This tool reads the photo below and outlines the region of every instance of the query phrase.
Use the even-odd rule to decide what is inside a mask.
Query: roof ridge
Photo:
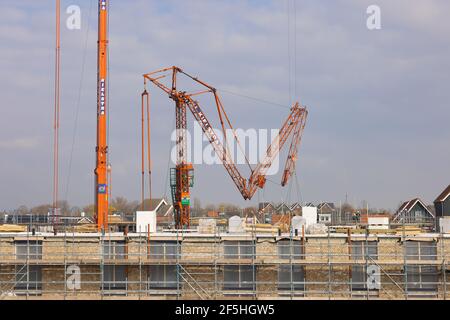
[[[444,202],[450,195],[450,185],[448,185],[447,188],[445,188],[441,194],[436,198],[434,202],[436,203],[437,202]]]

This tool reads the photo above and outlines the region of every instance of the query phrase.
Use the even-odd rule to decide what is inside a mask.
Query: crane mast
[[[56,44],[55,67],[55,82],[54,105],[54,135],[53,174],[53,197],[52,220],[52,224],[59,224],[59,219],[60,211],[58,208],[59,184],[59,133],[60,111],[60,106],[61,102],[60,95],[61,53],[61,1],[57,0],[56,3]]]
[[[107,93],[107,89],[108,37],[108,0],[98,0],[98,7],[98,70],[97,93],[97,136],[96,157],[95,180],[95,212],[98,231],[106,230],[108,227],[108,156],[107,133]]]
[[[281,185],[285,186],[294,172],[299,148],[308,113],[305,107],[301,107],[298,102],[292,106],[290,114],[283,124],[278,134],[267,149],[264,159],[252,170],[249,178],[245,179],[239,171],[231,156],[226,138],[222,142],[197,101],[192,97],[209,93],[213,94],[222,129],[225,133],[226,123],[232,131],[235,139],[239,145],[239,140],[224,109],[222,102],[215,88],[188,74],[176,66],[162,69],[144,75],[145,92],[147,92],[146,85],[148,80],[168,94],[171,99],[175,101],[176,123],[176,142],[177,160],[176,167],[171,172],[171,181],[172,195],[175,211],[175,222],[177,227],[189,226],[190,214],[190,188],[193,184],[193,165],[187,162],[187,145],[186,132],[187,128],[186,115],[188,109],[199,124],[215,152],[245,200],[250,200],[258,189],[264,188],[268,171],[291,135],[292,140],[283,174]],[[177,74],[183,74],[201,86],[203,90],[189,93],[177,89]],[[171,85],[162,84],[161,79],[171,76]],[[170,76],[167,72],[173,72]]]

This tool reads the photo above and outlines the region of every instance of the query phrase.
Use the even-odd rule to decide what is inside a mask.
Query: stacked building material
[[[27,226],[14,225],[8,224],[4,224],[6,225],[0,225],[0,232],[26,232],[27,230]]]

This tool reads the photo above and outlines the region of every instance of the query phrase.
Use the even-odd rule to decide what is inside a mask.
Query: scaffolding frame
[[[28,247],[26,259],[17,259],[19,253],[2,249],[9,243],[0,236],[0,299],[77,299],[81,298],[98,299],[253,299],[368,299],[447,299],[447,275],[449,271],[450,239],[443,234],[435,234],[433,241],[436,245],[436,253],[432,259],[422,259],[414,260],[407,256],[406,243],[408,239],[404,230],[399,240],[402,253],[393,250],[393,254],[377,253],[377,259],[373,259],[368,252],[369,243],[379,238],[367,232],[357,240],[364,243],[363,259],[352,259],[352,251],[356,248],[355,237],[349,231],[346,241],[347,253],[335,253],[332,240],[344,238],[329,232],[315,245],[304,233],[291,232],[284,235],[258,235],[253,228],[251,232],[235,235],[239,240],[227,240],[234,235],[220,233],[216,230],[214,234],[203,235],[204,242],[199,241],[204,249],[197,254],[185,250],[185,240],[192,240],[192,233],[184,230],[178,230],[170,235],[170,241],[175,242],[176,249],[174,256],[153,258],[151,253],[152,245],[165,237],[147,232],[128,235],[114,233],[90,234],[81,235],[66,231],[60,236],[45,235],[45,249],[38,260],[29,247],[44,240],[44,235],[37,233],[18,234],[22,242],[26,241]],[[176,266],[176,286],[160,289],[152,289],[149,273],[149,266]],[[227,290],[225,286],[225,268],[232,266],[251,266],[251,284],[244,281],[245,289]],[[368,283],[356,283],[352,281],[352,270],[359,265],[367,272],[369,266],[377,266],[381,281],[379,289],[370,289]],[[408,271],[410,266],[435,268],[437,281],[423,282],[419,274],[420,284],[408,282]],[[242,241],[244,246],[250,246],[250,255],[227,256],[225,248],[233,241]],[[74,265],[80,267],[80,289],[69,287],[67,268]],[[290,290],[280,290],[278,274],[282,265],[290,267]],[[41,290],[31,290],[30,269],[33,265],[41,268]],[[113,282],[119,289],[108,287],[105,268],[110,267],[109,271],[124,270],[125,277]],[[293,280],[294,266],[302,267],[303,274],[302,290],[297,290]],[[282,239],[289,240],[289,259],[280,258],[279,243]],[[260,252],[261,237],[272,242],[272,252]],[[62,277],[49,277],[43,270],[62,271]],[[326,275],[318,280],[310,275],[315,273]],[[293,247],[300,245],[300,256],[296,255]],[[361,285],[366,290],[353,290],[355,284]],[[265,278],[259,273],[270,273],[273,277]],[[426,289],[421,290],[409,288],[418,285]],[[132,272],[139,273],[134,279],[129,278]],[[22,283],[26,283],[26,290],[18,289]],[[337,279],[346,273],[348,279]],[[131,242],[134,246],[134,251],[129,251]],[[82,243],[86,251],[79,251]],[[105,247],[115,248],[113,252]]]

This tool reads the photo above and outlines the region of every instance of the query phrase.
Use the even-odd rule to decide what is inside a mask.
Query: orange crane
[[[53,197],[52,220],[52,224],[57,224],[60,222],[59,218],[60,212],[58,208],[59,202],[58,203],[59,189],[59,133],[61,100],[60,95],[60,85],[61,63],[61,5],[60,0],[56,0],[56,46],[55,62],[54,103],[54,130],[53,167]]]
[[[305,107],[301,107],[298,102],[294,104],[288,117],[283,124],[277,136],[268,148],[263,160],[253,169],[246,158],[247,163],[251,170],[251,176],[247,179],[243,178],[232,158],[229,151],[229,146],[225,137],[222,143],[197,101],[192,97],[209,93],[213,95],[223,133],[226,129],[226,124],[232,131],[235,139],[240,146],[237,135],[231,124],[218,94],[217,89],[198,79],[188,74],[178,67],[173,67],[162,69],[144,75],[145,95],[147,91],[147,81],[151,82],[168,94],[175,103],[176,119],[176,151],[177,157],[176,168],[171,171],[171,178],[172,196],[175,212],[175,223],[178,229],[189,225],[190,217],[190,189],[193,185],[193,165],[187,162],[187,141],[186,136],[187,124],[186,117],[188,108],[199,124],[228,173],[245,200],[250,200],[259,188],[264,188],[266,181],[266,175],[272,164],[290,136],[293,135],[285,168],[283,174],[281,185],[285,186],[294,172],[299,147],[306,122],[308,112]],[[202,90],[194,92],[181,91],[177,87],[177,80],[180,73],[201,86]],[[165,85],[160,81],[165,78],[170,78],[172,85]]]
[[[97,94],[97,137],[96,158],[95,179],[95,212],[98,231],[107,230],[108,226],[108,156],[107,133],[107,89],[108,37],[108,0],[99,0],[98,5],[99,18],[98,27],[98,71]]]

